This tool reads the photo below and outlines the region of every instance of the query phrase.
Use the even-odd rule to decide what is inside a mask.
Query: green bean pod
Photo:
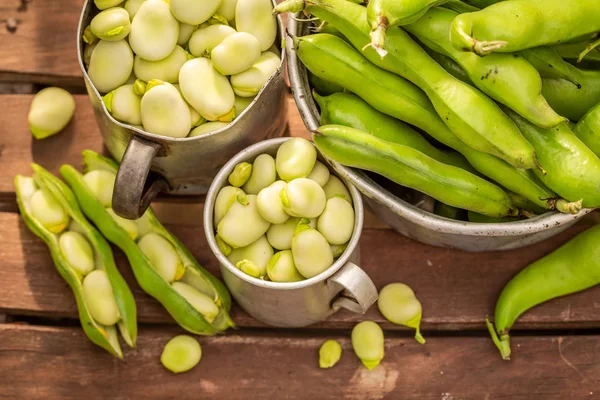
[[[495,327],[486,319],[490,334],[503,359],[508,360],[511,354],[509,331],[520,315],[532,308],[551,299],[578,292],[599,284],[600,278],[600,226],[596,226],[580,234],[553,252],[530,265],[518,273],[504,288],[496,304],[495,313]]]
[[[524,50],[518,53],[522,56],[532,65],[537,69],[542,78],[559,79],[563,79],[568,81],[574,85],[580,87],[577,74],[570,68],[568,63],[564,60],[561,57],[553,47],[547,46],[538,47]]]
[[[168,3],[162,0],[147,0],[141,4],[131,23],[131,31],[129,35],[129,43],[133,51],[139,56],[148,61],[158,61],[164,59],[172,53],[176,46],[179,36],[179,22],[172,14]]]
[[[447,9],[448,9],[460,14],[465,13],[478,11],[481,9],[475,5],[465,2],[458,0],[450,0],[440,6]]]
[[[313,91],[313,96],[321,110],[321,125],[337,124],[351,127],[372,134],[380,139],[411,147],[443,163],[456,166],[472,172],[472,168],[465,158],[454,152],[443,151],[430,144],[423,136],[408,125],[399,120],[393,118],[374,109],[356,95],[348,93],[335,93],[324,98]]]
[[[582,58],[582,54],[593,44],[584,42],[582,43],[567,43],[554,46],[555,51],[563,58],[573,63],[578,63],[582,61],[587,61],[597,66],[600,66],[600,48],[596,47],[588,51]]]
[[[446,218],[455,220],[459,220],[463,221],[466,220],[466,211],[455,207],[453,207],[439,201],[436,201],[434,207],[434,214]]]
[[[225,285],[199,264],[188,249],[158,221],[152,209],[148,208],[143,217],[135,221],[138,229],[138,240],[150,233],[158,235],[167,241],[176,252],[183,265],[184,269],[177,274],[180,281],[192,286],[198,291],[197,295],[208,297],[219,307],[219,313],[211,322],[198,310],[168,282],[162,278],[152,265],[152,261],[147,257],[127,231],[115,220],[86,184],[81,173],[69,165],[63,165],[60,169],[61,174],[73,190],[85,214],[98,228],[108,240],[119,247],[126,254],[137,281],[145,292],[160,302],[179,325],[190,332],[201,335],[213,335],[235,325],[228,315],[231,305],[231,299]],[[116,174],[118,166],[115,162],[87,149],[83,154],[84,158],[84,169],[86,173],[97,170],[103,170]]]
[[[600,102],[596,106],[591,109],[577,124],[574,128],[573,131],[579,138],[589,148],[600,158]]]
[[[462,81],[467,84],[474,85],[466,71],[457,63],[451,58],[445,55],[438,53],[423,45],[422,46],[429,56],[448,72],[456,78]]]
[[[534,126],[512,111],[507,110],[508,115],[515,121],[523,133],[536,149],[540,158],[544,163],[547,173],[545,174],[535,171],[542,182],[565,199],[573,202],[581,200],[584,207],[589,208],[595,208],[600,207],[600,159],[574,134],[566,123],[551,129],[544,129]]]
[[[468,221],[474,223],[505,223],[516,222],[522,219],[519,217],[491,217],[484,215],[472,211],[468,211]]]
[[[37,164],[31,164],[34,171],[33,178],[16,175],[15,180],[18,206],[26,224],[32,232],[43,240],[49,248],[55,265],[59,273],[72,289],[78,308],[80,321],[85,333],[91,341],[119,358],[123,357],[117,335],[116,324],[128,346],[135,347],[137,337],[136,306],[133,296],[115,264],[110,246],[102,236],[84,217],[73,193],[64,183]],[[100,301],[107,300],[117,307],[116,322],[109,326],[103,325],[92,315],[94,304],[90,303],[91,298],[84,294],[84,276],[97,271],[105,272],[112,290],[113,299],[99,299]],[[38,209],[40,204],[34,204],[36,192],[45,191],[46,200],[52,200],[45,204],[46,210],[63,215],[63,222],[60,227],[48,228],[47,213],[40,213]],[[91,259],[93,272],[88,268],[84,271],[77,262],[87,258]],[[69,233],[77,237],[66,245],[64,240]],[[69,249],[73,254],[67,254]],[[111,322],[115,322],[114,316]]]
[[[569,203],[562,199],[540,182],[532,170],[524,170],[516,168],[504,161],[491,155],[474,150],[467,146],[448,130],[436,132],[435,139],[461,153],[465,156],[472,167],[480,173],[492,179],[502,186],[526,198],[540,207],[550,210],[557,210],[564,213],[578,213],[581,207],[576,203]],[[327,97],[321,98],[322,123],[344,125],[367,132],[384,140],[412,147],[439,161],[466,169],[465,167],[447,160],[437,158],[434,153],[427,150],[427,146],[419,143],[414,134],[410,133],[408,126],[397,125],[396,121],[372,108],[361,100],[350,94],[337,94]],[[326,184],[325,190],[327,195],[328,189]]]
[[[543,79],[542,93],[552,107],[560,114],[576,122],[580,120],[590,109],[600,102],[600,71],[594,70],[582,70],[569,65],[569,69],[574,72],[581,87],[577,87],[562,79]]]
[[[423,49],[401,28],[389,28],[384,48],[389,54],[382,59],[373,49],[365,49],[362,53],[367,59],[380,68],[371,67],[379,82],[383,69],[406,78],[425,91],[434,106],[435,110],[450,130],[469,146],[481,151],[495,155],[520,168],[534,168],[538,165],[533,148],[523,137],[511,120],[502,113],[497,104],[476,89],[456,79],[431,59]],[[368,42],[368,26],[365,7],[342,0],[313,0],[307,9],[318,17],[331,23],[345,35],[355,48],[363,49]],[[350,46],[342,40],[334,36],[320,34],[311,36],[316,38],[310,40],[323,50],[334,52],[338,58],[351,52]],[[320,69],[329,68],[333,74],[339,75],[338,80],[350,80],[345,71],[323,64]],[[376,92],[365,80],[368,73],[363,73],[355,84],[363,86],[362,91]],[[391,101],[390,96],[384,96],[379,102],[389,103],[393,112],[397,114],[400,106]],[[303,58],[298,50],[298,55],[304,63],[312,62],[310,54]],[[397,115],[392,115],[408,122],[412,122]]]
[[[514,0],[497,3],[477,12],[458,15],[452,24],[451,39],[456,49],[463,51],[471,51],[481,55],[486,55],[494,51],[503,52],[511,52],[551,44],[561,43],[586,34],[600,31],[600,10],[596,0],[547,0],[543,2],[524,0]]]
[[[510,198],[502,189],[491,183],[459,168],[443,164],[410,147],[384,141],[362,131],[338,125],[326,125],[313,132],[313,139],[318,149],[326,156],[344,165],[375,172],[403,186],[415,189],[449,205],[495,217],[518,215],[518,210],[513,208]]]
[[[429,9],[446,3],[449,0],[369,0],[367,7],[367,16],[368,22],[371,28],[371,46],[380,52],[384,44],[388,28],[396,26],[402,26],[413,23],[422,17]]]
[[[344,88],[341,85],[327,81],[309,72],[308,76],[310,84],[314,91],[323,96],[327,96],[339,92],[343,92]]]
[[[474,53],[455,50],[449,38],[450,28],[454,19],[458,14],[450,10],[439,8],[429,10],[422,18],[411,24],[404,26],[406,30],[414,35],[429,48],[450,57],[460,65],[467,73],[470,79],[476,87],[497,101],[511,108],[522,116],[538,126],[546,128],[551,128],[567,120],[559,115],[551,108],[541,94],[542,86],[542,80],[536,69],[526,59],[514,54],[492,54],[486,57],[480,57]]]

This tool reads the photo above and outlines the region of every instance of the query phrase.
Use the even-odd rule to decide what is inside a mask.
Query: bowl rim
[[[561,226],[590,213],[594,209],[584,208],[577,214],[565,214],[554,211],[550,211],[535,217],[520,221],[497,223],[480,223],[452,220],[421,209],[397,197],[367,176],[364,172],[354,168],[347,167],[328,159],[333,168],[359,190],[364,195],[390,210],[399,216],[426,229],[442,233],[446,233],[476,236],[520,236],[524,234],[533,234]],[[312,132],[320,126],[317,108],[311,93],[305,69],[302,65],[296,54],[290,34],[296,34],[301,27],[303,21],[299,21],[302,14],[298,13],[288,18],[286,34],[286,46],[288,75],[293,96],[302,119],[307,129]]]
[[[211,250],[221,266],[237,277],[253,285],[267,289],[280,290],[291,290],[304,288],[326,280],[348,263],[352,255],[358,248],[363,228],[364,216],[364,206],[360,192],[342,176],[335,174],[346,186],[352,197],[355,216],[355,222],[352,236],[345,250],[332,265],[318,275],[296,282],[274,282],[255,278],[245,273],[232,264],[219,248],[216,242],[213,214],[216,197],[221,188],[228,185],[227,178],[238,163],[253,160],[260,154],[274,152],[285,142],[295,138],[291,137],[284,137],[264,140],[249,146],[232,157],[219,171],[213,180],[206,195],[203,213],[203,224],[205,236]],[[322,157],[318,152],[318,158]]]

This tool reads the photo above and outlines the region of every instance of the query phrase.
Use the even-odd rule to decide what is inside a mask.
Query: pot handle
[[[378,293],[374,284],[368,275],[358,266],[352,262],[348,262],[330,278],[329,281],[335,283],[344,289],[335,299],[331,306],[336,310],[342,307],[356,313],[364,314],[368,310],[370,306],[374,304],[378,297]]]
[[[113,209],[117,215],[129,219],[137,219],[141,217],[159,192],[166,191],[169,187],[168,183],[162,176],[156,177],[148,177],[151,165],[155,157],[161,148],[160,144],[146,140],[134,135],[129,142],[118,170],[115,182],[112,201]]]

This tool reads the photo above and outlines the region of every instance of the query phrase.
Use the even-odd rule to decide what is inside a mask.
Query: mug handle
[[[349,261],[328,280],[339,285],[344,289],[332,303],[332,307],[336,310],[342,307],[356,313],[363,314],[374,304],[378,297],[378,293],[374,284],[368,275],[357,265]]]
[[[112,201],[113,209],[117,215],[129,219],[137,219],[141,217],[159,192],[168,190],[169,186],[164,177],[148,178],[150,170],[151,164],[161,148],[160,144],[137,137],[133,136],[129,142],[118,170],[115,182]]]

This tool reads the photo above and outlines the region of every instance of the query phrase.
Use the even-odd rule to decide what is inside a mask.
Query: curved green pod
[[[484,215],[472,211],[468,211],[468,221],[475,223],[505,223],[516,222],[522,219],[518,217],[491,217]]]
[[[449,205],[494,217],[511,216],[518,215],[519,211],[513,207],[509,196],[499,187],[462,169],[444,164],[410,147],[384,141],[370,134],[351,128],[338,125],[326,125],[313,132],[313,139],[318,149],[327,157],[341,164],[377,173],[399,184],[422,192]]]
[[[533,125],[508,109],[507,114],[515,121],[523,133],[536,149],[541,161],[545,163],[546,173],[535,171],[542,182],[565,199],[573,202],[581,200],[584,207],[589,208],[600,208],[600,159],[574,134],[566,123],[551,129],[543,129]]]
[[[600,101],[596,106],[591,109],[577,124],[573,129],[573,131],[586,146],[592,150],[600,158]]]
[[[490,334],[503,359],[508,360],[511,354],[509,331],[515,322],[523,313],[532,308],[551,299],[582,291],[593,286],[600,284],[600,229],[600,224],[580,234],[550,254],[531,264],[521,271],[506,285],[497,301],[495,311],[495,326],[486,320]]]
[[[365,48],[369,41],[368,34],[369,27],[366,18],[366,10],[362,6],[342,0],[311,0],[305,9],[331,24],[342,32],[355,48],[364,49],[362,53],[369,61],[382,69],[404,77],[425,91],[437,113],[454,134],[472,148],[495,155],[520,168],[533,168],[538,166],[533,148],[523,137],[511,120],[504,115],[496,103],[476,89],[453,77],[428,56],[426,52],[403,30],[397,27],[389,29],[384,47],[388,54],[382,58],[371,48]],[[336,54],[347,53],[349,46],[339,38],[321,34],[309,36],[324,49],[336,50]],[[365,81],[366,74],[357,79],[357,84],[365,86],[364,90],[371,90]],[[334,73],[341,75],[340,79],[344,79],[344,72],[332,69]],[[287,9],[292,4],[280,3],[281,9]],[[381,69],[376,69],[377,80],[381,74]],[[323,65],[326,69],[331,67]],[[293,2],[298,0],[287,0]]]
[[[529,49],[523,50],[518,53],[526,59],[530,64],[536,68],[542,78],[559,79],[564,79],[570,82],[579,88],[580,86],[576,72],[569,68],[569,64],[564,60],[561,57],[553,47],[547,46],[542,46]]]
[[[575,204],[566,202],[541,183],[532,170],[524,170],[516,168],[504,161],[491,155],[474,150],[467,146],[448,130],[443,131],[437,131],[433,138],[464,155],[472,167],[480,173],[490,178],[502,186],[526,198],[538,206],[550,210],[556,209],[564,213],[577,213],[580,208]],[[321,124],[337,124],[347,126],[367,132],[382,139],[410,146],[436,159],[437,149],[432,150],[428,144],[423,143],[424,138],[418,139],[415,132],[407,126],[376,110],[354,95],[348,94],[333,94],[335,95],[320,98],[321,109],[322,113]],[[458,163],[447,160],[437,160],[466,169]]]
[[[53,261],[59,273],[72,289],[77,303],[80,321],[85,333],[92,342],[108,351],[119,358],[123,356],[118,340],[116,325],[105,326],[94,320],[84,297],[83,288],[83,277],[80,271],[69,262],[59,245],[60,233],[68,231],[73,229],[84,237],[93,250],[95,269],[104,271],[109,279],[115,299],[119,314],[118,327],[124,339],[130,347],[135,347],[137,336],[136,309],[135,301],[130,290],[115,264],[110,246],[102,236],[87,220],[83,215],[72,191],[60,180],[37,164],[31,164],[34,171],[33,179],[19,175],[15,176],[15,185],[18,205],[22,216],[29,229],[46,243],[50,250]],[[32,212],[30,200],[34,192],[40,188],[46,189],[66,213],[71,223],[68,229],[65,224],[60,232],[52,234]]]
[[[569,65],[569,69],[574,72],[581,87],[577,87],[562,79],[543,79],[542,93],[548,102],[557,112],[573,121],[577,122],[593,107],[600,102],[600,71],[594,70],[583,70]]]
[[[454,48],[449,38],[450,26],[458,14],[450,10],[439,8],[430,9],[420,20],[405,26],[404,29],[416,36],[419,40],[434,51],[447,55],[459,64],[467,73],[471,81],[475,86],[495,100],[507,106],[538,126],[546,128],[551,128],[567,120],[559,115],[551,108],[541,94],[542,86],[542,80],[537,70],[526,60],[517,54],[507,54],[499,53],[481,57],[471,52],[463,52]]]
[[[561,44],[553,46],[554,50],[563,58],[573,62],[577,62],[581,56],[583,52],[587,51],[588,46],[593,45],[590,43],[585,42],[581,43],[569,43]],[[600,64],[600,47],[595,47],[588,52],[583,58],[582,61],[588,61],[595,64]]]
[[[356,95],[348,93],[335,93],[329,96],[323,97],[313,91],[313,95],[321,111],[321,125],[335,124],[347,126],[369,133],[383,140],[411,147],[443,163],[456,166],[472,172],[473,169],[466,159],[457,153],[440,150],[429,143],[423,136],[406,124],[374,109]]]
[[[427,47],[423,45],[424,50],[426,51],[429,56],[448,72],[456,78],[462,81],[467,84],[474,86],[466,71],[457,63],[451,58],[447,56],[434,51]]]
[[[565,42],[583,35],[600,31],[600,9],[596,0],[546,0],[542,2],[525,0],[512,0],[494,4],[482,10],[457,16],[452,25],[451,36],[452,43],[457,50],[474,52],[480,55],[485,55],[495,51],[500,52],[512,52],[545,45]]]
[[[446,3],[449,0],[369,0],[367,7],[367,19],[371,29],[371,46],[378,51],[381,51],[385,41],[387,28],[397,26],[401,26],[413,23],[422,17],[429,9]]]
[[[436,200],[434,207],[434,214],[446,218],[456,220],[465,221],[467,218],[467,214],[466,210],[460,209],[446,204]]]
[[[71,187],[81,205],[83,211],[109,241],[116,245],[126,254],[137,281],[145,292],[160,302],[179,325],[190,332],[201,335],[213,335],[235,326],[228,313],[231,306],[231,297],[224,284],[202,267],[198,263],[188,249],[173,235],[162,226],[150,207],[143,217],[135,221],[138,227],[140,238],[149,233],[155,233],[168,241],[176,251],[185,268],[183,275],[178,277],[180,281],[191,285],[201,292],[211,297],[220,310],[212,324],[166,281],[154,269],[151,262],[127,231],[115,220],[97,199],[93,192],[86,185],[82,175],[70,165],[63,165],[60,169],[61,174]],[[83,154],[84,158],[85,172],[102,169],[116,174],[118,166],[115,162],[87,149]]]
[[[311,87],[319,94],[323,96],[327,96],[334,93],[343,92],[344,88],[341,85],[327,81],[309,72],[308,77]]]

